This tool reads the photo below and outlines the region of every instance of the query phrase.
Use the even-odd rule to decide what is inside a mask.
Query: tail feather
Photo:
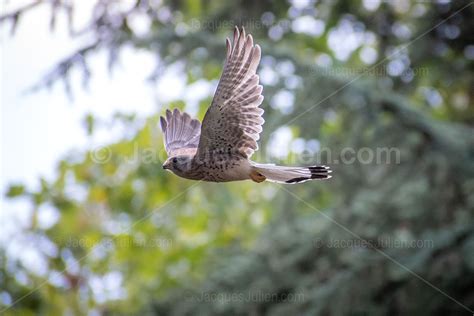
[[[269,164],[255,164],[254,167],[259,173],[266,177],[266,180],[273,182],[294,184],[297,183],[302,183],[311,180],[322,180],[331,178],[330,172],[332,172],[329,167],[322,165],[313,166],[305,167],[292,167],[280,166]]]

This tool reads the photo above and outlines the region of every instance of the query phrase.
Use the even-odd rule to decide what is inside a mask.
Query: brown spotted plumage
[[[166,118],[160,117],[161,127],[164,133],[165,147],[169,157],[163,166],[179,176],[189,179],[217,182],[244,180],[250,179],[256,182],[262,182],[266,180],[284,183],[299,183],[314,179],[327,179],[331,177],[329,168],[324,166],[298,167],[286,167],[267,164],[259,164],[249,160],[252,155],[258,148],[257,142],[264,122],[262,115],[264,111],[259,107],[263,100],[262,87],[259,83],[259,77],[256,72],[261,56],[261,51],[259,45],[254,45],[252,35],[246,35],[244,29],[240,30],[236,27],[234,32],[233,46],[228,38],[226,42],[227,52],[224,69],[212,102],[204,117],[202,125],[186,113],[182,113],[176,109],[172,112],[167,110]]]

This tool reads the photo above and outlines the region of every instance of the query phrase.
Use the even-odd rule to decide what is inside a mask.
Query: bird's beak
[[[166,161],[163,165],[162,167],[164,168],[162,169],[166,169],[164,170],[169,169],[170,169],[169,166],[169,161]]]

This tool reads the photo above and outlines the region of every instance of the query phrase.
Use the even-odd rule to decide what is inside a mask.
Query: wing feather
[[[160,116],[160,122],[161,128],[164,134],[164,142],[167,153],[169,157],[180,155],[194,155],[197,150],[199,141],[201,125],[199,121],[195,119],[193,119],[185,112],[181,113],[178,109],[174,109],[173,112],[166,110],[166,118]]]
[[[252,35],[246,35],[243,27],[241,33],[236,26],[233,38],[233,46],[228,38],[226,41],[227,52],[223,71],[211,105],[204,116],[198,150],[198,155],[205,155],[218,151],[233,151],[248,159],[258,147],[257,143],[264,122],[262,115],[264,111],[259,107],[263,100],[262,92],[263,88],[259,83],[259,77],[256,72],[261,56],[261,51],[259,45],[254,45]]]

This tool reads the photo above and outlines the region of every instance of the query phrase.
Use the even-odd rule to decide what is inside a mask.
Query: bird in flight
[[[252,35],[246,35],[244,28],[239,30],[236,26],[233,37],[233,46],[228,38],[226,40],[227,52],[223,71],[212,102],[205,115],[201,125],[199,121],[191,118],[189,114],[181,112],[177,109],[166,111],[166,118],[160,116],[160,123],[164,136],[164,143],[168,158],[162,167],[185,179],[219,182],[246,180],[250,179],[259,183],[266,180],[281,183],[300,183],[310,180],[318,180],[329,179],[331,171],[328,167],[320,165],[301,167],[278,166],[273,164],[261,164],[250,160],[251,156],[258,148],[257,142],[264,122],[262,115],[264,111],[259,107],[263,100],[262,87],[259,83],[259,77],[256,72],[261,56],[261,51],[259,45],[254,45]]]

